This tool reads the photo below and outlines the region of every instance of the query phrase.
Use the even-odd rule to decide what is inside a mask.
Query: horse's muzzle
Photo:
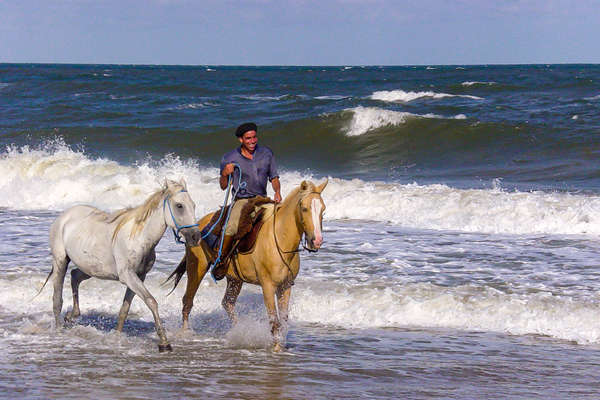
[[[185,239],[186,244],[192,247],[197,246],[200,244],[201,239],[202,235],[201,232],[197,226],[194,227],[186,228],[185,228],[181,230],[181,232]]]
[[[322,238],[318,239],[314,238],[306,238],[305,243],[305,249],[311,252],[317,252],[320,248],[322,246],[323,242]]]

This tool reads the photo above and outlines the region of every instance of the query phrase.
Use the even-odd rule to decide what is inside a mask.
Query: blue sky
[[[547,63],[600,63],[600,0],[319,0],[33,0],[1,0],[0,5],[0,62],[114,63],[125,64],[256,65],[381,65]]]

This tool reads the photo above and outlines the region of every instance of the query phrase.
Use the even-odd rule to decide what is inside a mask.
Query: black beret
[[[251,131],[257,131],[257,126],[256,124],[251,122],[247,122],[240,125],[236,130],[235,135],[238,137],[242,137],[246,132]]]

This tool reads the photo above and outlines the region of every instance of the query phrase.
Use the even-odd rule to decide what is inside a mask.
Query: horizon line
[[[600,65],[600,63],[588,62],[570,62],[546,63],[542,62],[534,63],[490,63],[468,64],[166,64],[144,63],[111,63],[69,62],[8,62],[0,61],[0,65],[61,65],[98,66],[148,66],[153,67],[157,66],[176,67],[279,67],[308,67],[331,68],[349,67],[353,68],[392,67],[446,67],[459,66],[466,67],[489,66],[522,66],[545,65]]]

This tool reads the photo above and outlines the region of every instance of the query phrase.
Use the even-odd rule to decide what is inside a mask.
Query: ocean
[[[598,399],[600,393],[600,65],[549,65],[266,67],[0,64],[0,398],[85,398],[158,399],[162,398],[319,399],[481,399]],[[241,321],[232,327],[220,305],[226,283],[205,279],[197,294],[190,319],[193,333],[180,331],[183,283],[171,294],[162,283],[179,262],[185,251],[168,230],[157,248],[157,262],[145,281],[157,300],[174,352],[159,355],[152,314],[137,297],[121,335],[113,330],[126,287],[117,282],[90,279],[80,286],[82,316],[71,329],[53,330],[51,284],[35,297],[51,268],[47,229],[60,212],[75,204],[90,204],[108,211],[138,205],[167,179],[185,178],[199,217],[218,208],[225,198],[217,183],[220,156],[237,146],[234,129],[247,120],[259,124],[259,143],[273,149],[280,171],[283,197],[303,180],[330,181],[325,190],[324,243],[318,254],[301,253],[301,271],[292,292],[285,352],[273,354],[260,288],[245,284],[237,306]],[[70,274],[66,274],[63,313],[71,308]]]

